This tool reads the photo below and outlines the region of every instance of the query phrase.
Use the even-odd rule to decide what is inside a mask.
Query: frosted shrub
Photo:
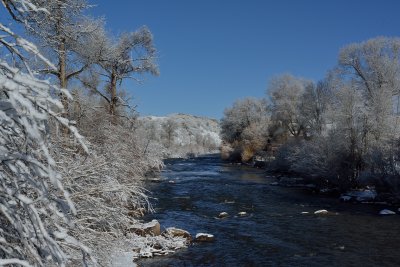
[[[48,266],[53,263],[63,266],[69,261],[69,255],[65,252],[70,249],[81,251],[85,258],[89,251],[85,246],[69,235],[71,217],[76,214],[76,210],[68,192],[64,188],[61,177],[56,170],[56,163],[52,157],[49,149],[48,128],[49,117],[53,118],[57,125],[61,125],[68,128],[73,136],[81,143],[81,147],[86,151],[86,147],[76,129],[69,125],[69,121],[59,115],[63,105],[51,95],[58,94],[62,91],[68,96],[68,93],[57,88],[45,81],[35,78],[24,59],[24,54],[28,53],[40,59],[53,69],[55,67],[41,55],[33,44],[23,39],[0,23],[0,48],[5,48],[24,64],[24,70],[10,66],[4,59],[0,59],[0,197],[0,265],[15,264],[26,266]],[[18,7],[18,12],[44,12],[33,5],[30,1],[24,0],[2,1],[6,4]]]

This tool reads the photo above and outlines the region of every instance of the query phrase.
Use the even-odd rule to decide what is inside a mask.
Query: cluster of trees
[[[141,139],[146,143],[147,150],[160,152],[164,158],[171,158],[194,156],[201,154],[213,153],[218,150],[221,141],[219,137],[220,128],[218,122],[212,119],[205,118],[182,114],[173,114],[166,117],[143,117],[139,119],[137,133],[144,138]]]
[[[158,168],[162,165],[161,156],[154,151],[144,153],[147,148],[136,134],[137,119],[120,84],[127,78],[137,79],[143,73],[157,74],[156,53],[151,32],[146,27],[115,37],[104,28],[104,20],[91,18],[84,15],[90,4],[84,0],[2,0],[2,13],[21,25],[15,32],[0,21],[0,265],[36,266],[71,265],[92,265],[99,261],[103,266],[110,259],[109,250],[118,246],[117,241],[122,240],[130,224],[135,220],[132,216],[140,208],[151,209],[145,191],[141,186],[140,179],[148,172]]]
[[[267,98],[262,105],[261,100],[249,99],[236,102],[232,107],[226,110],[222,123],[222,136],[225,143],[225,151],[238,151],[242,161],[247,161],[251,159],[245,152],[250,150],[256,152],[261,150],[273,160],[269,166],[275,170],[295,173],[312,178],[319,182],[337,186],[344,190],[348,188],[372,184],[379,190],[388,190],[400,197],[400,177],[399,168],[400,144],[398,122],[399,118],[400,74],[400,38],[391,38],[380,37],[366,41],[346,46],[339,53],[338,65],[330,71],[325,79],[316,83],[312,81],[286,74],[274,78],[270,81],[267,91]],[[249,130],[252,123],[257,123],[255,130]],[[259,129],[263,129],[260,134]]]

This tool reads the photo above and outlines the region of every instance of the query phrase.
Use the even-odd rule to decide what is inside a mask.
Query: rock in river
[[[230,215],[226,212],[222,212],[217,216],[220,218],[225,218],[229,216]]]
[[[373,201],[377,196],[377,194],[375,190],[369,189],[365,189],[363,190],[355,190],[349,191],[341,196],[340,199],[345,202],[353,200],[360,202]]]
[[[164,234],[171,235],[169,236],[176,237],[182,237],[186,239],[191,243],[192,237],[189,232],[186,231],[182,229],[179,229],[174,227],[170,227],[166,229]]]
[[[214,235],[205,233],[198,233],[197,235],[196,233],[195,241],[198,242],[213,242],[215,240]]]
[[[328,214],[328,211],[324,209],[320,210],[318,210],[313,213],[315,214]]]
[[[247,212],[241,211],[243,212],[239,212],[238,215],[242,217],[245,216],[247,216]]]

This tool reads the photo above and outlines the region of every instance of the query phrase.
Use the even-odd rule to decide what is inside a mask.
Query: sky
[[[149,27],[154,36],[154,42],[158,51],[159,77],[145,75],[140,83],[129,81],[122,85],[133,98],[133,102],[141,115],[154,115],[161,116],[173,113],[184,113],[221,119],[225,108],[231,106],[235,100],[246,97],[265,97],[268,82],[273,76],[288,73],[317,81],[324,78],[327,71],[335,66],[339,49],[351,43],[360,42],[379,36],[400,36],[400,0],[341,0],[329,1],[307,0],[279,0],[274,1],[260,0],[149,0],[144,1],[124,0],[90,0],[95,6],[89,11],[93,16],[105,16],[107,29],[114,34],[133,31],[144,25]]]

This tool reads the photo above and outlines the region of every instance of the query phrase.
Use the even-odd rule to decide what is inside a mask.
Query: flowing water
[[[384,206],[342,203],[336,199],[312,195],[301,189],[272,186],[269,184],[275,181],[275,177],[267,176],[263,170],[223,163],[216,155],[186,160],[184,159],[167,160],[161,183],[149,183],[148,187],[153,193],[156,213],[145,219],[157,219],[163,227],[175,227],[188,230],[192,235],[201,232],[213,234],[216,238],[214,243],[196,243],[172,255],[140,260],[139,266],[400,266],[400,215],[384,216],[377,215]],[[314,215],[315,210],[326,209],[331,213],[327,215]],[[229,217],[222,219],[217,218],[220,212],[229,212]],[[243,217],[237,216],[238,212],[245,211],[248,215]]]

